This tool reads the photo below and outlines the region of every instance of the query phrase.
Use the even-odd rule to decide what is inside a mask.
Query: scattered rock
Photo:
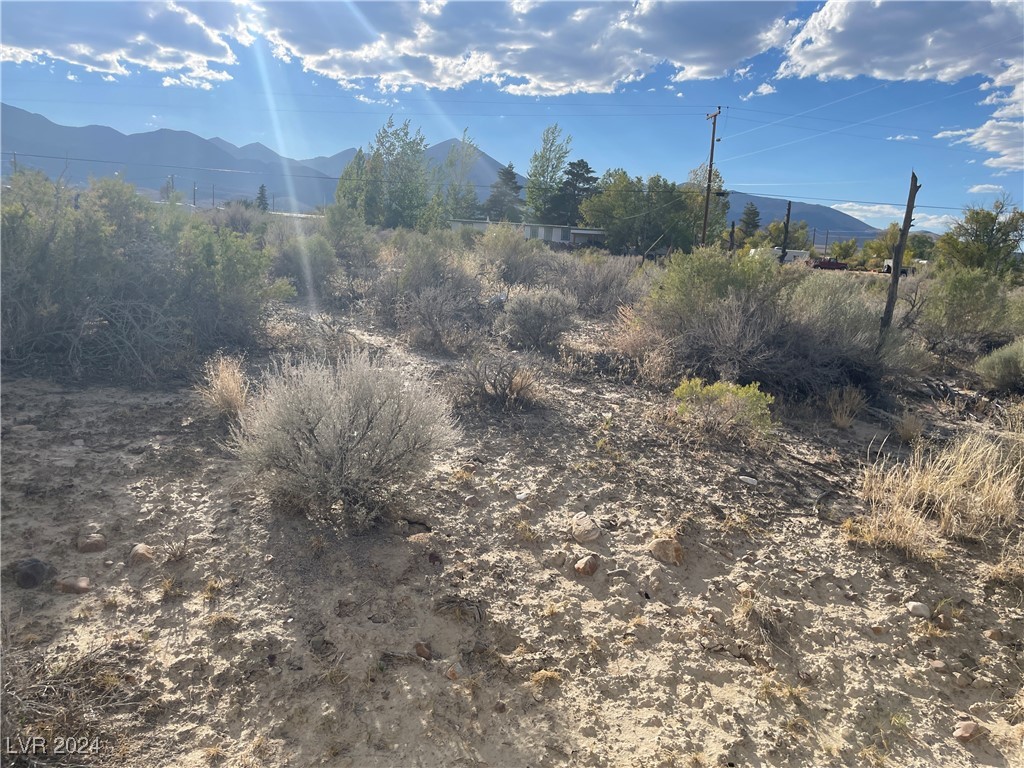
[[[930,618],[931,614],[931,609],[926,604],[913,601],[905,603],[905,607],[910,615],[923,618]]]
[[[475,508],[479,506],[479,498],[475,495],[469,495],[464,498],[463,502],[466,506],[471,508]]]
[[[953,735],[961,742],[966,743],[971,741],[985,732],[984,727],[978,723],[971,721],[962,721],[958,723]]]
[[[454,681],[464,676],[465,672],[460,662],[454,662],[453,664],[449,665],[445,671],[445,676],[449,679]]]
[[[432,651],[428,643],[418,642],[414,644],[414,648],[416,655],[428,661],[432,660]]]
[[[14,563],[13,569],[15,582],[19,587],[28,589],[38,587],[43,583],[52,579],[56,576],[57,571],[55,567],[37,558],[25,558]]]
[[[523,491],[516,494],[515,497],[518,501],[525,501],[531,494],[527,491]]]
[[[683,559],[683,551],[679,542],[675,539],[661,538],[652,541],[648,546],[648,550],[655,559],[663,563],[678,566],[682,565]]]
[[[900,595],[896,593],[890,592],[884,595],[883,598],[888,603],[894,604],[900,601]]]
[[[478,467],[475,463],[471,462],[467,462],[461,466],[461,470],[468,474],[472,474],[476,472]]]
[[[155,551],[152,547],[144,543],[139,543],[134,546],[131,551],[129,557],[129,565],[136,565],[150,563],[154,562],[156,558]]]
[[[755,478],[749,476],[743,475],[738,476],[738,480],[750,486],[756,486],[758,482]]]
[[[545,563],[548,567],[559,568],[563,567],[566,561],[568,556],[566,552],[562,550],[557,550],[545,558]]]
[[[987,639],[998,642],[1002,640],[1003,634],[1000,629],[996,628],[984,630],[983,634]]]
[[[601,533],[601,529],[595,521],[589,516],[575,518],[572,522],[571,532],[573,537],[577,542],[586,543],[593,541],[600,537]]]
[[[428,561],[432,566],[441,567],[443,563],[442,557],[436,552],[428,552]]]
[[[950,671],[947,664],[941,660],[930,660],[928,663],[928,667],[931,671],[943,674],[948,674]]]
[[[581,576],[591,576],[597,571],[599,563],[599,559],[597,555],[591,554],[577,561],[574,566],[575,572]]]
[[[872,625],[870,628],[871,632],[876,635],[881,635],[885,632],[885,628],[880,625]]]
[[[106,539],[104,535],[100,533],[92,533],[79,537],[77,544],[77,550],[81,553],[93,553],[105,550],[107,545]]]
[[[115,564],[113,560],[107,560],[103,561],[105,562],[103,563],[105,567],[110,568],[114,566]]]
[[[969,687],[973,683],[973,678],[968,674],[964,672],[957,672],[954,676],[954,681],[957,686],[961,688]]]
[[[495,703],[494,708],[495,713],[503,713],[507,711],[507,704],[503,701],[500,700]]]
[[[57,581],[56,586],[59,592],[71,594],[83,594],[89,592],[91,588],[90,578],[79,575],[78,577],[65,577]]]
[[[943,630],[948,631],[952,630],[954,626],[954,621],[952,617],[945,613],[941,613],[936,619],[935,622],[938,627]]]

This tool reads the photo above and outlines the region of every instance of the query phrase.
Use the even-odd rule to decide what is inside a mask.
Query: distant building
[[[576,246],[593,245],[598,246],[604,244],[606,234],[605,230],[546,224],[528,223],[504,224],[522,229],[523,234],[526,239],[542,240],[548,243]],[[493,226],[499,223],[483,220],[470,220],[458,219],[449,221],[451,229],[457,231],[464,229],[472,229],[478,231],[486,231],[488,227]]]
[[[811,258],[811,251],[787,249],[786,257],[783,263],[805,262]],[[752,250],[750,255],[761,256],[771,256],[777,260],[781,259],[782,253],[782,247],[775,247],[773,248],[761,248]]]

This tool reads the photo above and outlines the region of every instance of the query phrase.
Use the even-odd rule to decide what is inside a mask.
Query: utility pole
[[[13,172],[17,174],[17,158],[16,151],[15,151],[13,152],[12,153],[12,160]]]
[[[787,254],[788,238],[791,213],[791,201],[787,201],[787,205],[786,216],[784,222],[784,227],[781,254],[779,263],[784,265]]]
[[[172,195],[175,190],[175,175],[171,173],[170,178],[170,190]]]
[[[824,250],[823,256],[827,257],[827,251],[829,239],[830,230],[827,229],[826,232]]]
[[[729,239],[729,245],[730,255],[734,254],[735,250],[735,232],[736,224],[734,220],[731,223]]]
[[[711,145],[705,201],[701,239],[701,246],[706,245],[706,238],[712,181],[714,156],[716,137],[717,117],[721,114],[721,109],[719,106],[715,113],[707,115],[706,119],[712,119],[712,132]]]
[[[812,231],[812,250],[815,248],[816,244],[816,227],[814,227]]]
[[[193,186],[193,208],[197,207],[196,206],[197,190],[197,182],[194,181]]]
[[[212,209],[216,209],[215,187],[215,183],[213,186],[212,184]]]
[[[913,211],[917,193],[921,187],[916,176],[916,172],[912,172],[909,194],[900,236],[893,255],[893,263],[890,284],[886,303],[880,326],[880,335],[876,350],[880,349],[885,340],[886,335],[891,324],[898,293],[898,286],[905,246],[913,220]]]

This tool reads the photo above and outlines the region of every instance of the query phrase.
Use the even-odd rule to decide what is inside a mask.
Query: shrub
[[[741,386],[723,380],[710,385],[698,378],[685,378],[672,394],[680,403],[676,411],[683,420],[693,425],[699,432],[722,434],[734,433],[742,436],[755,437],[764,435],[771,427],[770,405],[775,401],[771,395],[761,392],[757,383]]]
[[[550,257],[550,251],[539,241],[525,239],[522,228],[512,225],[494,225],[488,227],[477,247],[482,261],[495,266],[498,278],[508,286],[519,286],[532,287],[539,284],[546,268],[545,256]]]
[[[364,352],[333,363],[321,359],[301,358],[291,364],[282,361],[271,368],[255,400],[233,432],[235,451],[275,502],[305,508],[312,512],[337,514],[344,525],[358,530],[372,524],[383,513],[384,505],[395,486],[427,471],[435,453],[452,445],[455,433],[447,404],[431,389],[389,364],[372,362]]]
[[[227,356],[219,353],[205,362],[203,371],[204,381],[196,386],[196,390],[203,401],[217,416],[228,420],[237,420],[241,415],[247,403],[250,387],[248,379],[243,369],[243,360],[237,357]]]
[[[468,397],[481,405],[493,405],[507,411],[519,410],[532,404],[536,399],[538,393],[537,378],[534,371],[509,357],[504,357],[489,360],[475,359],[466,364],[462,372],[463,387]]]
[[[340,270],[340,265],[330,244],[325,237],[319,234],[309,236],[301,235],[291,237],[271,249],[273,261],[272,274],[288,280],[295,288],[299,295],[319,302],[331,293],[331,279]]]
[[[994,351],[978,360],[974,367],[988,388],[1006,392],[1024,391],[1024,335],[1015,341]]]
[[[578,255],[571,255],[563,259],[561,266],[560,287],[566,292],[576,296],[581,310],[587,317],[600,317],[608,314],[620,307],[634,304],[640,297],[644,287],[641,281],[634,278],[642,265],[642,259],[638,258],[611,256],[595,250]]]
[[[513,347],[543,350],[551,348],[563,333],[571,329],[574,324],[573,313],[577,305],[575,298],[556,289],[537,289],[513,296],[506,302],[504,312],[495,319],[494,330]]]
[[[1006,341],[1006,324],[1007,296],[1005,287],[999,279],[980,269],[953,269],[939,273],[929,288],[917,328],[930,350],[941,358],[965,359],[976,355],[979,350],[993,347]]]

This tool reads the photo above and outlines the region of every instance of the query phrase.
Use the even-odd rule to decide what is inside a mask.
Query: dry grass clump
[[[923,419],[918,415],[909,411],[904,411],[894,422],[894,429],[901,442],[912,445],[918,441],[923,435],[926,425]]]
[[[830,390],[826,398],[826,404],[830,413],[833,423],[837,428],[844,429],[851,427],[855,419],[867,404],[867,399],[863,391],[858,387],[850,386]]]
[[[761,642],[766,645],[778,645],[784,638],[784,634],[778,611],[767,596],[762,594],[755,594],[740,598],[734,609],[734,618],[737,623],[745,624],[754,630]]]
[[[224,355],[219,353],[204,364],[203,372],[204,380],[194,388],[203,401],[216,415],[229,420],[237,420],[246,407],[251,386],[243,369],[243,358]]]
[[[999,559],[993,564],[985,567],[985,577],[990,581],[1017,586],[1024,588],[1024,535],[1018,535],[1015,541],[1008,537],[1003,543]]]
[[[897,463],[883,457],[865,470],[862,495],[870,507],[866,516],[849,522],[846,528],[852,539],[875,546],[894,548],[916,559],[935,560],[945,547],[939,536],[978,541],[994,530],[1008,528],[1019,519],[1024,488],[1024,441],[987,435],[972,431],[964,433],[944,445],[929,449],[919,445],[906,463]]]
[[[674,371],[672,346],[668,338],[651,323],[642,318],[632,307],[622,306],[618,310],[610,341],[611,348],[625,359],[634,370],[635,375],[640,381],[659,388],[668,386],[673,383]]]
[[[34,737],[43,737],[52,748],[56,736],[86,747],[80,754],[20,756],[5,755],[4,764],[32,766],[44,763],[78,765],[98,763],[109,757],[108,746],[114,744],[119,718],[132,718],[137,709],[131,703],[140,701],[143,695],[138,677],[132,670],[138,667],[137,646],[124,643],[113,643],[88,652],[57,658],[40,650],[13,646],[5,628],[3,641],[2,692],[2,731],[9,744],[29,744]]]
[[[461,373],[463,388],[468,398],[480,405],[494,405],[506,411],[520,410],[536,403],[539,390],[537,376],[534,370],[518,363],[512,357],[501,357],[489,360],[475,359],[466,364]]]
[[[281,361],[271,367],[257,397],[232,433],[235,451],[266,492],[277,504],[318,513],[336,513],[344,525],[360,529],[374,523],[384,510],[384,503],[397,485],[427,471],[435,453],[451,446],[455,435],[448,404],[428,386],[388,363],[372,362],[364,352],[333,363],[326,360],[302,357],[292,362]]]

